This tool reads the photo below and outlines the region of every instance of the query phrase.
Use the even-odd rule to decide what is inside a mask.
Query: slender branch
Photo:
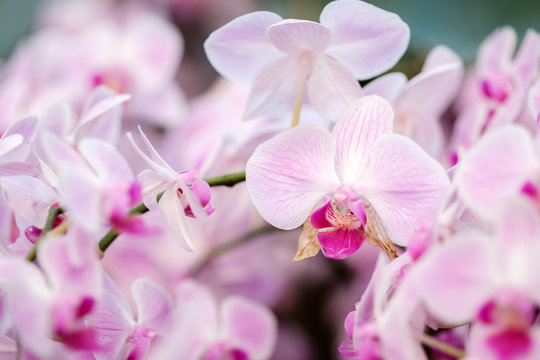
[[[30,251],[27,256],[27,260],[34,261],[36,256],[38,244],[41,240],[51,232],[56,217],[65,211],[59,207],[50,207],[45,227],[44,227],[40,236]],[[245,171],[243,171],[202,179],[205,181],[212,187],[217,186],[226,186],[231,187],[238,183],[245,181],[246,176]],[[119,235],[119,233],[113,229],[110,229],[104,237],[99,241],[98,246],[102,256],[107,249],[115,240]],[[132,215],[145,213],[150,210],[142,203],[129,210],[128,214]],[[157,195],[157,201],[159,202],[164,193],[162,192]],[[64,232],[67,223],[61,228]]]
[[[203,268],[213,261],[216,258],[225,253],[253,240],[261,235],[275,231],[280,230],[276,228],[268,225],[251,231],[235,239],[228,242],[223,243],[215,247],[210,249],[193,268],[187,272],[192,277],[193,277],[199,274]]]
[[[208,183],[210,187],[219,186],[226,186],[231,187],[241,182],[245,181],[246,177],[245,171],[237,172],[218,176],[205,178],[203,180]]]
[[[440,341],[428,335],[418,333],[414,335],[419,341],[425,345],[444,353],[459,359],[465,357],[465,352],[461,349],[455,347],[446,343]]]
[[[245,181],[245,170],[240,172],[233,173],[202,179],[205,181],[212,187],[217,186],[227,186],[231,187],[240,182]],[[99,241],[98,246],[102,257],[107,249],[116,239],[120,234],[113,229],[112,229]],[[130,215],[147,213],[146,212],[150,210],[142,203],[133,208],[128,212]],[[158,203],[163,195],[163,191],[156,196]]]
[[[28,254],[27,255],[26,259],[31,262],[35,260],[39,244],[48,234],[52,229],[57,216],[63,213],[65,211],[60,207],[51,207],[49,210],[45,225],[40,235]]]

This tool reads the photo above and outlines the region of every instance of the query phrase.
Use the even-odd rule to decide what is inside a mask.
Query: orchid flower
[[[340,259],[347,257],[357,250],[367,236],[381,238],[385,245],[394,246],[390,241],[405,246],[416,225],[433,217],[448,186],[448,179],[442,167],[411,140],[401,135],[392,134],[393,113],[390,104],[374,94],[356,101],[347,111],[336,125],[332,133],[319,127],[305,126],[291,129],[260,145],[249,160],[246,169],[246,179],[249,193],[256,207],[265,220],[274,226],[287,230],[301,226],[310,215],[311,226],[319,230],[317,237],[324,255],[331,258]]]
[[[198,179],[198,171],[191,171],[175,172],[156,151],[140,127],[139,131],[146,148],[150,154],[150,157],[136,145],[131,133],[126,134],[137,152],[150,167],[139,174],[138,178],[143,188],[143,203],[151,210],[160,209],[171,232],[180,245],[188,250],[193,251],[193,243],[186,222],[186,217],[204,218],[213,212],[213,208],[209,205],[211,190],[208,184],[202,180]],[[158,204],[157,195],[163,192]]]
[[[494,359],[534,359],[540,357],[540,329],[534,325],[535,310],[540,303],[540,294],[538,290],[536,274],[540,271],[538,260],[540,253],[540,217],[531,204],[520,199],[508,202],[499,220],[498,233],[495,237],[475,232],[463,233],[426,254],[418,269],[417,287],[420,295],[430,312],[442,321],[452,324],[458,324],[473,321],[468,347],[471,358]]]
[[[246,110],[245,118],[265,114],[287,112],[294,108],[293,118],[297,118],[306,91],[307,98],[313,107],[324,116],[335,121],[354,100],[363,95],[357,80],[371,78],[392,67],[404,53],[409,41],[409,27],[396,15],[359,0],[337,0],[329,3],[320,14],[320,23],[305,20],[283,19],[278,15],[270,12],[254,12],[235,19],[212,33],[205,43],[205,49],[210,62],[219,73],[238,82],[251,83],[252,89]]]
[[[262,360],[269,359],[272,354],[275,345],[277,334],[277,326],[276,319],[272,312],[265,307],[251,300],[238,296],[228,296],[218,305],[210,292],[205,288],[192,280],[186,279],[179,285],[176,293],[177,300],[174,325],[164,337],[164,341],[157,346],[152,358],[161,359],[209,360],[226,359],[245,359]]]
[[[87,321],[95,330],[101,349],[95,353],[96,359],[101,360],[125,359],[134,360],[139,360],[144,358],[156,336],[162,336],[167,330],[172,320],[173,302],[167,293],[152,281],[143,278],[139,278],[133,282],[131,287],[137,310],[137,316],[135,317],[129,305],[110,278],[105,275],[105,288],[101,301],[97,304],[96,309]]]

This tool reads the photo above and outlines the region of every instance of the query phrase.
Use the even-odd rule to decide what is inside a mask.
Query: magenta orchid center
[[[483,95],[490,99],[491,99],[498,103],[503,103],[508,97],[512,91],[513,85],[512,77],[507,74],[501,73],[499,74],[495,74],[486,79],[481,80],[480,84]]]
[[[327,198],[325,204],[313,213],[310,219],[312,226],[317,229],[320,229],[317,235],[323,253],[326,257],[334,259],[343,259],[355,253],[366,238],[364,228],[367,219],[363,202],[352,188],[346,186],[342,186],[337,190],[332,198]]]
[[[486,338],[487,344],[492,351],[497,354],[499,359],[512,359],[517,358],[529,352],[532,346],[532,340],[529,332],[535,318],[535,309],[534,304],[527,299],[518,294],[511,292],[504,292],[502,297],[488,301],[481,309],[478,315],[478,320],[485,325],[492,326],[497,330]]]

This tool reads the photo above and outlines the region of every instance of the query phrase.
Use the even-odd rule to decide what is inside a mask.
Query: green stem
[[[202,179],[205,181],[212,187],[217,186],[226,186],[231,187],[238,183],[245,181],[246,176],[244,171],[238,172]],[[38,244],[47,234],[52,228],[56,216],[63,213],[63,209],[59,207],[53,207],[49,209],[49,214],[45,225],[40,236],[32,248],[27,256],[27,260],[34,261],[36,255]],[[99,241],[98,246],[102,256],[103,254],[119,235],[114,229],[110,229],[108,233]],[[142,203],[129,210],[128,214],[132,215],[145,213],[150,210]],[[157,201],[159,202],[164,193],[162,192],[157,195]]]
[[[51,207],[48,214],[45,225],[41,233],[36,242],[27,255],[26,259],[31,262],[35,261],[37,250],[39,244],[47,234],[48,232],[52,230],[56,217],[65,211],[60,207]]]
[[[256,229],[237,238],[233,240],[219,245],[215,247],[210,249],[192,269],[187,273],[192,277],[194,277],[200,273],[202,269],[210,263],[216,258],[223,254],[240,246],[264,234],[274,231],[279,230],[271,226],[263,226],[263,227]]]
[[[239,172],[238,172],[212,177],[202,179],[212,187],[217,186],[226,186],[231,187],[238,183],[242,182],[246,180],[246,174],[244,170]]]

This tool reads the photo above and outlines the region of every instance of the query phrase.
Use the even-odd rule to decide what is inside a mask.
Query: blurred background
[[[447,44],[469,62],[474,58],[477,47],[486,36],[497,27],[505,25],[512,25],[521,36],[527,28],[540,24],[540,2],[533,0],[512,1],[508,0],[441,0],[437,1],[427,0],[376,0],[368,2],[387,10],[399,14],[410,27],[412,35],[409,52],[424,53],[436,44]],[[18,41],[31,33],[38,10],[47,1],[41,0],[0,0],[0,59],[6,59]],[[316,20],[322,9],[329,1],[321,0],[258,0],[250,2],[253,9],[274,11],[285,17],[292,17]],[[230,19],[242,14],[243,8],[239,7],[238,11],[229,11]],[[189,2],[185,0],[176,0],[177,3]]]

